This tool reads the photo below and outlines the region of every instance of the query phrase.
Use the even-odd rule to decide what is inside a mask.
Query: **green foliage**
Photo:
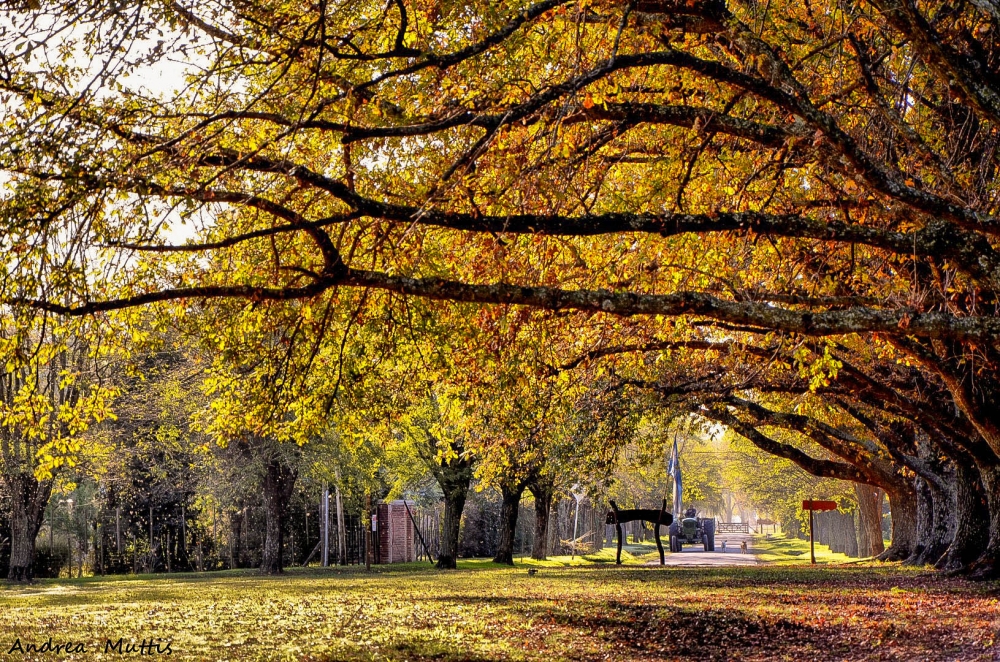
[[[855,499],[851,483],[832,479],[821,479],[806,473],[789,460],[775,457],[761,450],[745,439],[730,432],[725,435],[730,450],[729,461],[724,475],[734,489],[746,495],[762,516],[776,520],[787,530],[794,528],[792,522],[806,523],[808,514],[801,510],[801,501],[808,499],[826,499],[835,500],[849,510],[853,507]]]
[[[115,348],[113,335],[90,320],[58,320],[46,315],[5,315],[0,322],[0,356],[4,357],[0,379],[0,435],[4,441],[0,455],[0,467],[8,472],[33,471],[38,479],[50,479],[62,466],[72,467],[94,447],[87,445],[85,434],[92,425],[115,417],[110,404],[120,392],[117,384],[108,381],[108,366]]]

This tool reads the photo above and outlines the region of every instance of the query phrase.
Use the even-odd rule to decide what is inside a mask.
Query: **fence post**
[[[370,493],[366,495],[366,519],[370,519],[371,523],[370,528],[367,522],[363,522],[363,526],[366,533],[364,537],[365,545],[365,559],[366,571],[370,571],[371,559],[370,540],[375,527],[375,517],[372,513],[371,506],[371,495]]]
[[[321,563],[323,567],[329,567],[329,493],[328,484],[324,481],[321,503],[321,508],[322,542],[322,558]]]

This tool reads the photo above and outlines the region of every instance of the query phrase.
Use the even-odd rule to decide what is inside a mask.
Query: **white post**
[[[73,548],[70,538],[70,533],[72,525],[73,499],[67,499],[66,501],[69,515],[68,519],[67,540],[67,546],[69,554],[69,565],[68,578],[72,579],[73,565]]]
[[[338,563],[346,565],[347,561],[346,534],[346,528],[342,504],[341,495],[339,484],[335,486],[336,508],[336,514],[338,530]]]
[[[571,560],[575,560],[575,547],[576,543],[579,513],[580,503],[584,495],[583,493],[576,491],[580,489],[578,484],[576,484],[571,488],[571,492],[576,502],[576,510],[574,520],[573,538],[571,548]]]
[[[328,486],[324,481],[323,488],[323,493],[321,507],[322,543],[322,567],[329,567],[329,491]]]

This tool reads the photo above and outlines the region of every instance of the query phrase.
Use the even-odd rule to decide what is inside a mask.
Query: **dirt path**
[[[665,564],[669,566],[726,566],[755,565],[763,562],[753,553],[752,540],[752,534],[716,534],[716,552],[705,552],[702,545],[685,546],[681,553],[665,553]],[[749,546],[748,554],[741,553],[741,544],[745,540]],[[654,560],[647,565],[659,565],[658,560]],[[722,542],[726,541],[726,549],[723,553]]]

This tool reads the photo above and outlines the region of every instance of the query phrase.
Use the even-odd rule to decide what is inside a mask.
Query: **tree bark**
[[[500,534],[497,552],[493,560],[496,564],[513,565],[513,553],[517,522],[519,511],[519,506],[525,487],[523,483],[511,484],[504,483],[501,487],[502,502],[500,516]]]
[[[49,498],[53,483],[51,479],[38,481],[31,472],[15,472],[2,476],[11,500],[11,550],[8,580],[18,582],[32,580],[34,576],[35,544]]]
[[[842,543],[844,547],[844,553],[851,558],[859,558],[859,552],[856,531],[853,516],[846,513],[838,512],[838,517],[840,521]]]
[[[231,568],[239,568],[243,567],[242,547],[243,527],[243,510],[232,511],[228,515],[231,535],[229,543],[230,561]]]
[[[547,539],[547,548],[549,552],[557,555],[561,552],[560,537],[561,524],[560,517],[560,500],[557,496],[553,495],[553,501],[550,507],[548,524]]]
[[[1000,577],[1000,464],[980,462],[979,467],[981,479],[985,490],[987,508],[990,515],[990,524],[988,532],[986,547],[981,554],[973,563],[970,568],[972,578],[988,580]]]
[[[417,446],[418,453],[437,481],[442,491],[445,503],[438,557],[436,567],[440,569],[455,569],[457,565],[461,519],[473,473],[473,459],[464,452],[464,443],[460,441],[446,443],[439,440],[425,428],[426,442]],[[439,451],[442,446],[450,446],[456,456],[449,460],[440,459]]]
[[[885,561],[901,561],[909,557],[916,543],[917,529],[917,500],[915,491],[902,487],[887,493],[889,498],[892,522],[891,545],[878,558]]]
[[[723,493],[723,512],[726,522],[733,522],[733,513],[734,507],[733,498],[730,493]]]
[[[548,551],[548,532],[549,520],[553,497],[554,489],[550,481],[543,481],[539,480],[531,483],[528,487],[535,500],[535,525],[531,557],[536,560],[546,560]]]
[[[904,565],[918,565],[918,558],[924,554],[933,531],[933,499],[926,481],[918,476],[914,480],[914,494],[916,501],[916,531],[914,544],[910,554],[904,561]]]
[[[955,467],[955,531],[951,543],[946,552],[935,565],[938,569],[953,572],[963,571],[985,551],[989,536],[990,514],[981,475],[978,469],[970,459],[952,456],[952,460]]]
[[[298,472],[285,464],[277,454],[272,454],[266,462],[263,485],[263,494],[265,510],[266,532],[261,565],[261,572],[265,574],[280,574],[283,570],[283,561],[282,556],[284,527],[288,504]]]
[[[786,521],[782,521],[780,524],[782,530],[786,537],[791,538],[801,539],[802,529],[801,523],[798,519],[794,517]]]
[[[855,483],[854,486],[859,505],[859,525],[858,529],[859,555],[863,558],[880,556],[885,550],[881,525],[882,516],[881,507],[882,500],[880,488],[861,483]]]
[[[918,534],[917,543],[912,554],[904,563],[910,565],[923,565],[936,563],[948,549],[954,535],[954,508],[953,495],[941,489],[930,482],[918,477],[915,481],[918,500]]]
[[[471,472],[451,472],[446,480],[439,479],[444,493],[445,503],[440,550],[436,567],[440,569],[455,569],[457,564],[460,528],[461,519],[471,479]]]

